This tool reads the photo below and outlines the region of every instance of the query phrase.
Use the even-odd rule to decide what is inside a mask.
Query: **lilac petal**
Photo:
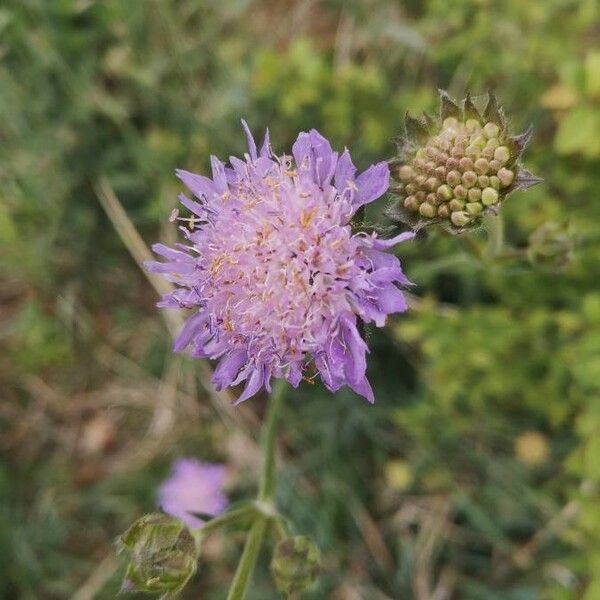
[[[411,231],[409,232],[403,232],[396,236],[390,239],[372,238],[372,247],[377,250],[385,250],[389,249],[398,244],[405,241],[412,240],[416,234]]]
[[[216,157],[211,155],[210,159],[213,178],[214,184],[216,191],[222,194],[228,190],[228,185],[227,180],[224,169],[224,164]]]
[[[257,150],[255,141],[253,136],[247,123],[244,119],[241,119],[242,126],[245,132],[250,156],[254,162],[257,158]]]
[[[287,381],[295,388],[297,388],[302,379],[302,368],[300,362],[294,362],[290,363],[286,377]]]
[[[369,382],[365,376],[362,380],[355,384],[350,383],[350,387],[358,394],[364,397],[369,403],[373,404],[375,401],[374,394],[371,386]]]
[[[336,189],[341,192],[346,188],[351,186],[354,182],[356,172],[356,168],[353,163],[349,152],[347,148],[345,148],[337,163],[335,173],[334,181]]]
[[[207,211],[205,207],[201,204],[188,198],[188,197],[181,193],[178,197],[180,203],[197,216],[206,217]]]
[[[354,207],[357,208],[363,205],[371,202],[382,196],[387,190],[389,186],[389,168],[387,162],[381,162],[370,167],[356,178],[356,185],[358,189],[355,196],[354,203]]]
[[[332,150],[331,146],[328,140],[321,135],[317,130],[313,129],[309,132],[311,146],[314,157],[314,175],[317,183],[322,187],[330,182],[336,167],[337,163],[338,154]]]
[[[215,194],[216,190],[212,180],[204,176],[192,173],[181,169],[177,169],[176,172],[177,177],[181,180],[196,197],[201,198],[210,198]]]
[[[301,132],[298,136],[292,147],[292,152],[297,168],[301,168],[306,166],[305,160],[310,156],[311,142],[309,134],[305,132]]]
[[[364,377],[366,370],[366,353],[368,349],[366,344],[360,335],[354,323],[348,318],[343,319],[344,333],[344,340],[350,353],[349,360],[345,360],[345,371],[349,382],[356,384]]]
[[[260,157],[265,158],[269,158],[272,154],[270,140],[269,129],[267,128],[265,132],[264,141],[259,153]]]
[[[241,349],[239,350],[235,350],[222,358],[215,370],[212,377],[212,381],[218,391],[230,385],[235,378],[242,367],[248,360],[247,350]]]
[[[403,312],[408,309],[408,305],[404,296],[400,290],[393,284],[390,284],[378,291],[377,299],[377,303],[383,312],[389,314]]]
[[[182,251],[171,248],[161,243],[156,243],[151,246],[153,252],[170,260],[176,261],[178,260],[189,261],[193,261],[192,257],[191,257],[186,253]]]
[[[187,320],[175,340],[173,348],[174,352],[181,352],[188,346],[192,339],[203,327],[208,320],[209,317],[207,313],[203,312],[198,312]]]
[[[248,377],[246,385],[241,395],[233,405],[237,405],[248,399],[257,393],[263,386],[265,379],[265,369],[262,365],[254,368]]]

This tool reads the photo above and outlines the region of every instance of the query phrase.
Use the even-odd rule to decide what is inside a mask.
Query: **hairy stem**
[[[274,385],[269,404],[267,417],[263,427],[261,444],[263,460],[258,493],[258,503],[269,505],[273,502],[275,487],[275,450],[276,426],[287,384],[282,380],[278,380]],[[268,524],[268,517],[262,513],[258,513],[249,532],[241,558],[239,563],[228,595],[226,600],[244,600]]]

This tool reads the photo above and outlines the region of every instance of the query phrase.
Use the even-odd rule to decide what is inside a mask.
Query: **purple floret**
[[[406,311],[407,304],[400,287],[409,284],[398,259],[387,251],[395,245],[415,236],[408,232],[386,241],[375,234],[353,233],[350,221],[357,210],[387,192],[390,171],[385,161],[372,166],[358,176],[347,148],[340,156],[316,130],[300,133],[292,148],[292,156],[277,157],[272,153],[268,136],[259,152],[245,121],[249,150],[242,160],[232,156],[228,166],[211,156],[212,178],[180,170],[176,173],[197,199],[193,200],[183,195],[179,199],[196,219],[194,227],[181,228],[188,242],[172,248],[157,243],[152,249],[166,261],[149,263],[148,269],[161,273],[178,287],[159,302],[160,307],[187,308],[194,310],[175,342],[174,349],[178,352],[190,347],[192,356],[220,360],[212,378],[217,390],[246,382],[238,403],[246,400],[264,388],[270,391],[270,379],[285,377],[293,386],[318,374],[332,393],[346,384],[373,403],[374,395],[365,375],[367,346],[357,328],[359,320],[382,327],[388,314]]]

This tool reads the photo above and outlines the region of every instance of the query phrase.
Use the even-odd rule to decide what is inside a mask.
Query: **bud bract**
[[[128,554],[130,560],[123,584],[123,591],[131,591],[161,593],[165,598],[180,591],[194,574],[197,568],[198,548],[192,533],[181,520],[161,513],[153,513],[140,518],[119,538],[118,542],[121,551]]]
[[[315,583],[320,571],[320,554],[319,550],[312,540],[306,536],[294,536],[285,539],[278,543],[275,549],[271,564],[271,569],[278,591],[283,594],[289,594],[305,590]]]

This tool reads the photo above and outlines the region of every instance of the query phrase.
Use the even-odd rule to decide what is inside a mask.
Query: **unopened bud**
[[[451,213],[451,220],[454,225],[458,227],[463,227],[470,223],[471,219],[470,215],[463,211],[456,211]]]
[[[454,196],[458,199],[465,199],[467,196],[467,190],[464,185],[459,185],[454,188]]]
[[[486,175],[482,175],[478,177],[478,186],[482,189],[489,186],[489,182],[490,178]]]
[[[437,196],[442,200],[449,200],[452,198],[453,194],[452,190],[449,185],[441,185],[437,190]]]
[[[471,171],[465,171],[467,172],[463,173],[462,180],[463,185],[467,188],[470,188],[474,186],[477,182],[477,175],[475,172]]]
[[[500,146],[495,149],[494,158],[500,162],[500,163],[505,164],[510,158],[510,149],[506,146]]]
[[[499,196],[497,191],[491,187],[487,187],[482,191],[481,198],[482,203],[487,206],[494,204],[498,201]]]
[[[490,176],[489,180],[490,186],[496,190],[500,190],[500,179],[496,176]]]
[[[501,168],[498,172],[497,175],[500,181],[501,187],[507,187],[511,185],[514,179],[514,171],[505,168]]]
[[[460,171],[464,173],[464,172],[471,171],[473,168],[473,163],[472,159],[467,157],[464,157],[459,160],[459,167]]]
[[[271,571],[278,591],[282,594],[288,595],[297,592],[301,592],[312,586],[316,581],[320,572],[320,552],[312,540],[305,536],[295,536],[283,540],[276,546],[271,564]]]
[[[491,172],[496,173],[497,173],[500,168],[502,167],[502,162],[494,158],[489,163],[489,168]]]
[[[137,520],[119,539],[120,551],[128,553],[130,558],[122,588],[129,591],[150,592],[168,594],[175,594],[181,590],[195,573],[197,566],[198,550],[193,536],[184,523],[178,519],[161,513],[147,515]]]
[[[500,132],[500,128],[497,124],[492,122],[487,122],[483,128],[483,132],[488,139],[496,138]]]
[[[455,198],[455,199],[451,200],[449,204],[449,207],[452,212],[456,211],[460,211],[464,209],[465,203],[464,201]]]
[[[448,173],[446,177],[446,181],[450,186],[454,187],[461,183],[461,175],[458,171],[454,170],[453,170]]]
[[[468,132],[472,133],[480,129],[481,126],[479,122],[475,119],[469,119],[465,122],[465,126]]]
[[[483,210],[483,206],[481,203],[477,202],[466,203],[466,208],[468,213],[472,215],[476,215],[480,214]]]
[[[417,199],[413,196],[408,196],[404,201],[404,207],[410,210],[416,211],[417,210],[419,205]]]
[[[476,172],[480,175],[484,175],[488,171],[489,167],[489,165],[488,161],[484,158],[479,158],[475,161],[474,166],[474,168]]]
[[[436,213],[436,209],[433,205],[428,202],[423,202],[419,207],[419,213],[423,216],[428,218],[432,218],[434,217]]]
[[[401,181],[405,182],[405,183],[410,181],[415,175],[415,173],[412,167],[408,165],[402,165],[399,170],[399,176]]]
[[[447,218],[450,214],[450,210],[448,205],[447,204],[443,204],[438,207],[437,212],[438,217],[445,218]]]
[[[479,202],[479,200],[481,200],[482,193],[481,189],[474,187],[475,188],[471,188],[468,192],[468,200],[471,202]]]

